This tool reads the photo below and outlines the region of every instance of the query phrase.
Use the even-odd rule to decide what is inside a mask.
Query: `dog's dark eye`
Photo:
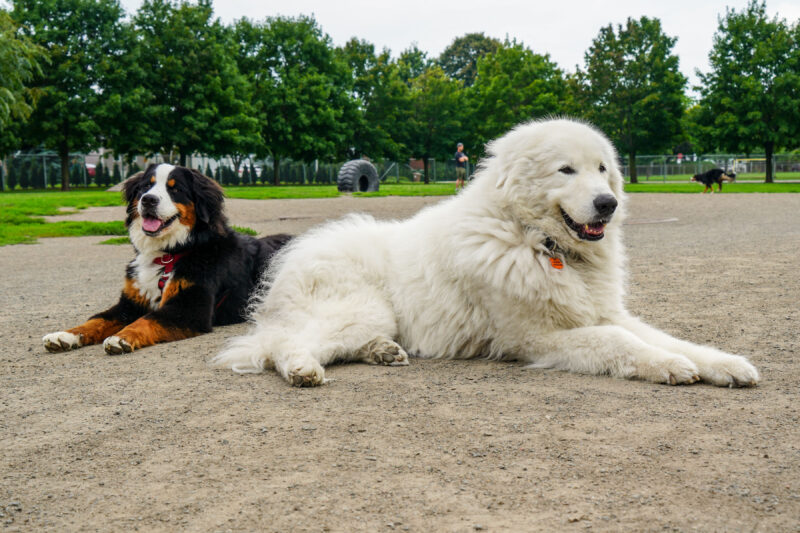
[[[576,172],[571,166],[565,165],[559,169],[559,172],[569,175],[577,173]]]
[[[606,168],[604,164],[600,164],[599,169],[600,172],[602,173],[606,171]]]

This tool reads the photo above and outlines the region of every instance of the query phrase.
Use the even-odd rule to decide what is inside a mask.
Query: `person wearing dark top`
[[[456,168],[456,174],[457,178],[456,183],[456,191],[460,190],[464,186],[464,182],[466,177],[466,164],[469,159],[468,158],[463,151],[464,147],[462,143],[457,143],[457,151],[454,156]]]

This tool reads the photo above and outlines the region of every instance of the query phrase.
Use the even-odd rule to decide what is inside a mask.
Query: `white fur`
[[[59,331],[44,336],[42,340],[46,348],[50,351],[67,351],[81,347],[82,343],[80,336],[75,334],[63,331]]]
[[[625,268],[621,231],[625,200],[615,150],[601,133],[582,123],[563,119],[521,125],[488,146],[489,156],[463,194],[429,208],[402,222],[379,222],[367,216],[352,216],[317,228],[296,239],[275,258],[252,305],[250,333],[234,339],[212,362],[239,372],[257,372],[273,367],[294,385],[317,385],[324,382],[324,366],[335,360],[369,360],[377,339],[395,339],[406,351],[419,357],[516,359],[530,362],[534,366],[676,384],[704,380],[717,385],[750,385],[758,382],[758,372],[745,358],[678,340],[643,324],[628,314],[623,305]],[[613,194],[620,204],[600,241],[584,241],[563,221],[561,208],[580,224],[592,222],[597,215],[592,201],[600,194]],[[553,268],[545,242],[548,236],[557,243],[563,269]],[[568,165],[575,174],[559,172]]]

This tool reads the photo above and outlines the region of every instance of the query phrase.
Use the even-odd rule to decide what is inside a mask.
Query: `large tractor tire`
[[[344,164],[339,171],[337,179],[338,190],[344,192],[371,192],[379,190],[379,178],[376,168],[368,161],[359,159],[350,161]]]

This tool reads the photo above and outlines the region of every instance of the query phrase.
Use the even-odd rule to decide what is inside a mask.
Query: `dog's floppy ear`
[[[197,219],[208,225],[218,233],[224,233],[224,220],[223,213],[224,193],[221,187],[213,180],[193,169],[186,169],[189,175],[191,183],[193,200]]]
[[[125,200],[130,205],[136,198],[138,194],[138,189],[140,182],[146,171],[140,171],[128,177],[123,183],[122,188]],[[151,170],[149,166],[147,170]]]

